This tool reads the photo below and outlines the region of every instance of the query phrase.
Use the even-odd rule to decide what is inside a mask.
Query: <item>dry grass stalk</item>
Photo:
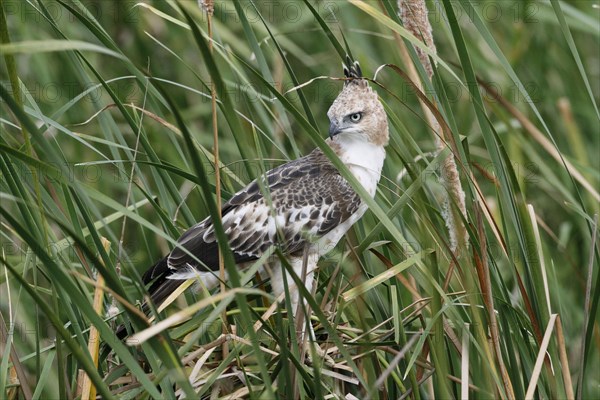
[[[81,388],[80,397],[83,400],[92,399],[96,397],[96,389],[93,385],[89,376],[82,370],[80,370],[78,382],[81,386],[77,388]],[[88,344],[88,350],[96,367],[98,367],[100,336],[96,326],[91,326]],[[100,315],[102,315],[103,300],[104,292],[104,280],[102,276],[98,274],[97,282],[98,284],[95,289],[93,305],[94,310]],[[111,244],[108,240],[103,237],[101,239],[105,251],[109,252]]]
[[[571,374],[568,359],[565,342],[565,338],[563,332],[562,324],[560,316],[557,316],[556,325],[556,337],[561,365],[561,371],[563,378],[567,400],[574,400],[575,396],[573,390],[573,386],[571,378]]]
[[[500,371],[501,378],[505,393],[508,399],[515,399],[514,390],[505,363],[504,364],[501,348],[501,341],[495,309],[490,273],[488,266],[487,253],[487,242],[485,238],[482,211],[478,206],[475,211],[477,234],[482,247],[479,255],[475,250],[473,253],[478,276],[482,293],[488,316],[490,334],[493,347]]]
[[[452,251],[457,255],[457,249],[466,248],[468,244],[467,232],[462,220],[466,216],[465,195],[460,180],[456,163],[453,156],[449,155],[442,162],[440,179],[446,191],[443,214],[449,232]],[[417,38],[421,38],[425,45],[435,52],[436,50],[432,35],[432,29],[428,19],[428,12],[424,0],[414,0],[410,1],[398,0],[399,15],[405,27]],[[429,125],[436,134],[435,139],[436,151],[440,153],[453,139],[449,137],[445,137],[444,132],[428,107],[422,102],[420,102]],[[416,70],[411,62],[403,42],[400,42],[401,50],[408,66],[410,78],[419,85],[419,90],[423,90]],[[416,51],[421,63],[426,71],[430,80],[433,75],[433,69],[428,55],[416,46]],[[438,138],[444,137],[443,141]]]
[[[214,166],[215,170],[215,186],[216,204],[219,216],[221,220],[221,184],[219,162],[219,147],[217,109],[217,99],[216,86],[211,79],[211,107],[212,117],[213,139]],[[214,13],[214,0],[200,0],[199,4],[207,15],[209,43],[208,44],[210,52],[213,53],[213,28],[212,17]],[[220,289],[222,293],[226,290],[225,281],[225,269],[223,256],[220,246],[219,248],[218,261],[219,267]],[[222,329],[222,334],[227,334],[231,332],[231,327],[228,326],[226,312],[224,309],[221,317],[223,322]],[[222,348],[223,355],[225,358],[229,354],[228,344],[224,342]]]
[[[206,12],[208,16],[213,16],[214,12],[214,0],[198,0],[198,4],[201,9]]]
[[[548,323],[546,331],[543,338],[533,370],[526,394],[525,399],[528,400],[533,400],[535,391],[545,358],[546,358],[546,353],[552,334],[558,314],[552,314]]]
[[[424,0],[411,0],[413,1],[398,0],[398,8],[400,17],[406,29],[413,33],[417,38],[421,38],[426,46],[431,49],[434,53],[437,53],[434,41],[433,41],[431,24],[429,22],[427,9]],[[420,48],[416,47],[415,49],[418,56],[430,79],[433,74],[432,67],[428,55]]]

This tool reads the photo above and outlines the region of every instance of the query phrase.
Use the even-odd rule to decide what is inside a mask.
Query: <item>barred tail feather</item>
[[[176,280],[167,278],[172,272],[168,267],[166,256],[145,272],[142,278],[144,284],[152,283],[148,289],[150,299],[155,307],[160,306],[163,301],[182,284],[186,281],[184,280]],[[117,329],[116,334],[119,339],[123,339],[128,335],[125,324],[121,324]],[[147,301],[142,304],[142,310],[144,314],[149,315],[151,310],[150,306]]]

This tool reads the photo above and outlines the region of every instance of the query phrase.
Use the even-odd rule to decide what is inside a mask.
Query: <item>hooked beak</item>
[[[332,140],[333,138],[333,137],[341,132],[341,130],[335,121],[331,121],[330,123],[329,132],[329,136]]]

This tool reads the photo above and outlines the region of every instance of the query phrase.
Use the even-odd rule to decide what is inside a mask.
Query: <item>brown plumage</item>
[[[318,258],[332,249],[349,229],[366,211],[366,205],[320,149],[315,149],[308,155],[275,168],[234,195],[222,208],[222,223],[237,265],[241,268],[277,247],[285,254],[296,273],[300,276],[304,251],[308,252],[307,274],[305,284],[310,291]],[[388,124],[386,115],[377,95],[363,78],[358,62],[344,67],[345,76],[349,79],[327,113],[330,120],[329,138],[327,142],[371,196],[374,196],[385,156],[384,146],[388,143]],[[176,248],[156,264],[147,270],[143,277],[144,283],[150,284],[149,291],[152,301],[158,305],[186,279],[197,278],[202,286],[212,288],[219,282],[218,249],[212,221],[208,218],[192,227],[182,235]],[[283,291],[283,279],[287,279],[294,306],[298,303],[298,295],[291,278],[284,271],[277,259],[268,264],[273,294],[278,297]]]

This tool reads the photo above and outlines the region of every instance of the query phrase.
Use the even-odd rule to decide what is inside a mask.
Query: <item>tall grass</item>
[[[599,129],[599,11],[590,1],[444,1],[427,3],[438,54],[432,53],[399,21],[395,2],[216,2],[210,41],[206,15],[196,2],[27,1],[2,1],[2,54],[0,168],[1,255],[0,390],[4,398],[163,398],[186,397],[303,398],[599,398],[598,283]],[[331,254],[320,261],[317,291],[310,293],[300,284],[317,340],[298,342],[299,322],[269,295],[269,282],[256,274],[263,258],[246,271],[236,271],[226,244],[220,249],[230,278],[224,291],[196,294],[188,290],[150,320],[137,307],[147,294],[140,278],[144,270],[173,247],[181,232],[206,216],[218,217],[212,128],[218,124],[220,191],[223,200],[268,169],[320,146],[362,195],[366,194],[325,144],[326,111],[341,88],[341,64],[348,50],[370,78],[382,64],[374,83],[388,112],[391,134],[382,180],[375,201],[365,198],[371,209]],[[453,252],[443,213],[444,189],[439,180],[445,157],[454,156],[466,197],[464,224],[470,240]],[[128,343],[117,340],[113,330],[124,321],[132,322],[132,336]],[[414,46],[431,56],[434,68],[432,83],[419,61]],[[444,133],[432,131],[421,104],[429,108]],[[433,138],[436,132],[448,146],[438,154]],[[411,62],[423,82],[414,82],[407,73]],[[210,106],[212,87],[216,92],[216,109]],[[410,60],[399,49],[406,44]]]

